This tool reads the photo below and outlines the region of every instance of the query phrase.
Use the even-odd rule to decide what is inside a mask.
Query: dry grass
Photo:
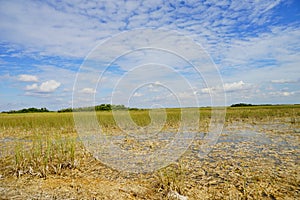
[[[151,174],[131,174],[115,171],[96,160],[85,150],[77,136],[74,124],[72,113],[6,114],[0,114],[0,196],[5,199],[15,198],[44,199],[154,199],[168,199],[168,192],[175,191],[192,199],[295,199],[300,198],[299,150],[300,106],[266,106],[262,107],[227,108],[226,125],[227,132],[221,136],[222,142],[217,144],[208,157],[200,160],[190,150],[176,163],[170,165]],[[97,117],[103,130],[108,133],[120,131],[111,112],[98,112]],[[181,114],[179,109],[167,109],[167,119],[163,130],[177,130],[180,124]],[[261,143],[256,141],[246,140],[239,141],[239,132],[244,129],[253,130],[264,133],[269,142]],[[136,124],[145,127],[151,123],[148,110],[130,112],[131,117]],[[201,108],[199,132],[207,132],[210,119],[210,108]],[[227,139],[232,135],[233,141]]]
[[[14,168],[12,169],[19,178],[23,174],[29,174],[40,177],[46,178],[48,174],[61,174],[62,170],[66,168],[74,168],[76,165],[75,154],[76,142],[74,138],[70,137],[62,137],[61,135],[47,136],[43,136],[37,135],[31,139],[31,144],[27,144],[24,142],[17,142],[15,147],[14,164]]]

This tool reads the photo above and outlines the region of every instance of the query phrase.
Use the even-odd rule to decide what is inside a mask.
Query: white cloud
[[[17,71],[10,74],[23,74],[18,77],[19,81],[31,82],[25,88],[26,94],[47,97],[51,98],[50,92],[56,91],[63,84],[62,95],[70,97],[78,63],[70,62],[64,58],[84,58],[99,42],[118,34],[125,30],[144,28],[161,28],[177,30],[192,38],[201,45],[212,57],[216,62],[221,70],[221,75],[225,83],[222,87],[212,79],[205,78],[208,82],[207,87],[199,90],[196,94],[224,91],[238,97],[247,95],[251,89],[266,84],[274,86],[274,94],[279,91],[282,97],[295,97],[295,93],[280,90],[280,83],[296,83],[292,80],[299,80],[299,71],[300,55],[299,51],[300,35],[299,22],[283,23],[273,13],[278,6],[285,6],[286,1],[265,1],[261,0],[249,1],[230,0],[222,1],[215,0],[205,1],[191,0],[182,2],[176,1],[171,2],[159,0],[155,1],[82,1],[44,2],[30,1],[25,2],[3,1],[0,7],[0,22],[1,41],[5,41],[5,47],[1,54],[0,67],[9,64],[10,60],[5,60],[6,56],[22,58],[32,56],[40,66],[36,69],[36,62]],[[160,52],[145,54],[141,51],[130,55],[118,63],[123,70],[133,69],[133,64],[141,64],[155,62],[168,65],[175,71],[182,72],[183,77],[190,82],[192,88],[200,88],[199,76],[182,62],[170,55]],[[144,79],[151,81],[149,88],[150,92],[161,92],[161,86],[172,86],[177,95],[184,97],[194,93],[185,93],[182,85],[175,76],[167,71],[151,71],[147,69],[134,74],[135,78],[129,78],[143,84]],[[128,38],[121,38],[109,51],[105,51],[109,60],[114,53],[122,53],[133,50],[134,45],[139,46],[148,38],[147,33],[132,35],[133,41],[129,42]],[[183,56],[190,45],[171,37],[162,37],[157,35],[156,46],[162,48],[168,45],[181,50]],[[88,80],[81,85],[78,91],[87,94],[93,94],[100,73],[96,73],[91,76],[82,76]],[[102,79],[96,91],[110,91],[118,80],[119,74],[113,72],[107,75],[107,80]],[[47,66],[52,64],[57,57],[63,59],[59,67]],[[256,95],[258,99],[268,92],[262,86]],[[191,52],[190,58],[199,58],[199,51]],[[55,56],[54,60],[45,61],[41,56]],[[124,89],[123,93],[137,95],[145,92],[133,93]],[[128,87],[133,88],[130,84],[135,86],[136,82],[128,82]],[[29,75],[33,70],[37,71],[36,76]],[[52,80],[41,83],[37,80]],[[149,79],[156,76],[161,77],[157,79]],[[102,99],[111,94],[104,94]],[[9,69],[2,74],[10,73]],[[162,101],[166,97],[161,95]]]
[[[195,100],[195,93],[187,92],[182,92],[175,95],[178,97],[184,99],[193,99],[194,98]]]
[[[43,82],[40,86],[40,91],[43,92],[51,92],[55,91],[59,86],[60,88],[61,83],[58,82],[54,80],[50,80],[50,81]]]
[[[213,90],[213,88],[202,88],[201,91],[203,93],[207,93],[207,94],[212,92]]]
[[[60,87],[61,83],[54,80],[50,80],[48,81],[42,82],[40,85],[36,84],[28,85],[24,88],[27,90],[29,90],[37,92],[46,93],[54,92],[56,89]]]
[[[1,35],[3,39],[18,44],[26,46],[26,52],[39,52],[42,54],[51,55],[84,56],[100,41],[123,30],[149,27],[154,28],[161,27],[184,31],[190,35],[198,35],[200,40],[206,44],[210,43],[204,39],[208,39],[216,43],[226,39],[233,34],[233,26],[239,26],[239,32],[246,29],[238,23],[251,24],[262,23],[270,19],[273,8],[281,3],[281,1],[244,1],[234,0],[225,2],[215,1],[210,1],[210,4],[197,1],[186,1],[184,6],[176,1],[171,3],[158,0],[160,1],[89,1],[88,3],[84,1],[65,1],[58,3],[48,2],[48,3],[32,1],[20,2],[8,1],[2,2],[0,10],[2,22],[0,25]],[[227,9],[220,9],[223,7],[227,7]],[[223,37],[218,37],[221,33]]]
[[[293,83],[297,82],[297,81],[289,79],[277,79],[275,80],[271,80],[271,83],[285,84],[286,83]]]
[[[281,91],[277,91],[275,92],[269,92],[268,94],[272,96],[276,96],[274,97],[278,96],[276,97],[280,96],[283,97],[281,96],[286,97],[287,97],[291,96],[295,94],[295,92]]]
[[[140,97],[144,95],[141,93],[135,92],[133,95],[133,97]]]
[[[226,48],[222,50],[224,52],[223,56],[225,57],[219,65],[222,66],[223,80],[226,82],[236,82],[237,77],[245,82],[254,83],[253,88],[259,88],[259,90],[252,90],[235,95],[231,94],[230,98],[234,101],[240,101],[240,98],[244,95],[250,97],[249,101],[260,103],[296,103],[298,100],[295,92],[293,92],[299,85],[299,72],[300,54],[299,49],[300,37],[299,39],[300,29],[296,27],[286,26],[288,27],[272,27],[271,32],[265,33],[259,33],[258,35],[249,37],[242,40],[232,40],[232,45],[226,52]],[[283,87],[289,83],[289,90],[285,91]]]
[[[262,12],[263,13],[267,12],[268,11],[276,6],[281,3],[281,0],[279,0],[275,1],[274,3],[272,3],[265,8]]]
[[[88,94],[94,94],[95,93],[95,89],[91,88],[83,88],[81,91],[81,93]]]
[[[39,88],[39,86],[35,83],[36,84],[28,85],[27,85],[25,89],[28,90],[38,90]]]
[[[223,86],[216,86],[208,88],[209,87],[203,88],[202,87],[201,92],[204,93],[210,93],[214,92],[218,93],[223,92],[234,92],[243,90],[247,90],[251,88],[251,84],[247,84],[242,81],[238,81],[240,82],[224,83]]]
[[[155,81],[154,85],[161,85],[163,84],[159,81]]]
[[[245,86],[247,85],[242,81],[238,81],[240,82],[226,83],[224,85],[224,90],[227,92],[236,91],[241,90],[246,88]]]
[[[20,81],[27,82],[38,82],[38,77],[33,75],[22,74],[18,76],[18,80]]]
[[[242,40],[237,39],[232,41],[232,42],[229,46],[222,50],[224,58],[221,64],[224,66],[238,69],[243,70],[254,69],[264,67],[271,67],[280,66],[284,67],[284,65],[294,63],[299,63],[300,59],[300,53],[298,49],[299,48],[297,44],[300,42],[299,33],[300,35],[300,29],[295,27],[272,27],[271,32],[267,33],[261,33],[256,36],[252,36]]]

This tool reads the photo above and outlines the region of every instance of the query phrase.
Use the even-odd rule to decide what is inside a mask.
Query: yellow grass
[[[299,196],[299,175],[296,163],[287,161],[287,168],[280,169],[272,165],[273,161],[259,156],[255,162],[265,163],[264,167],[243,157],[246,151],[239,152],[239,156],[226,161],[221,159],[226,153],[220,153],[212,151],[211,156],[216,162],[206,162],[190,158],[188,151],[186,157],[182,157],[179,163],[174,163],[167,167],[151,174],[137,175],[116,172],[93,158],[85,149],[78,137],[74,124],[73,113],[54,113],[8,114],[0,114],[0,143],[1,147],[0,158],[0,180],[3,179],[0,188],[6,188],[0,191],[0,196],[12,197],[17,194],[10,194],[8,186],[15,182],[15,177],[19,180],[18,184],[24,183],[24,185],[15,184],[17,190],[25,187],[23,193],[29,194],[28,198],[32,197],[33,186],[26,186],[26,180],[42,180],[54,183],[51,187],[56,188],[60,187],[56,180],[67,179],[73,187],[68,194],[76,198],[91,198],[91,190],[95,190],[99,187],[108,187],[107,182],[113,183],[108,188],[112,194],[111,198],[131,199],[154,199],[167,198],[168,191],[175,191],[192,199],[272,199],[276,198],[283,199],[285,194],[291,199]],[[264,132],[281,133],[287,133],[286,140],[290,137],[296,137],[293,141],[297,147],[299,136],[293,135],[294,131],[299,131],[300,105],[290,105],[288,106],[260,106],[227,108],[225,127],[237,122],[254,126],[262,124],[283,124],[290,128],[284,131],[269,129]],[[121,131],[114,119],[113,113],[109,111],[96,112],[97,118],[102,129],[107,133]],[[166,109],[167,117],[164,126],[164,130],[177,130],[180,125],[182,114],[180,109]],[[137,126],[146,127],[151,123],[150,110],[135,111],[130,111],[130,116]],[[198,132],[207,132],[211,115],[211,108],[200,108],[199,125]],[[110,199],[110,193],[102,190],[100,194],[94,196]],[[46,185],[42,187],[51,195],[51,190]],[[294,155],[296,150],[287,153],[287,158]],[[121,183],[131,184],[131,189],[124,187]],[[80,184],[84,175],[86,183]],[[81,189],[81,193],[76,192],[76,187]],[[59,194],[56,198],[63,198]],[[98,183],[97,187],[91,184]],[[279,167],[286,166],[282,163]],[[231,150],[229,146],[226,151]],[[66,185],[62,187],[70,187]]]

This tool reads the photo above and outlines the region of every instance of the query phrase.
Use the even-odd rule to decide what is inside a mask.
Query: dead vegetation
[[[207,156],[201,159],[197,157],[197,146],[201,145],[201,140],[194,140],[193,148],[188,149],[178,161],[150,174],[135,174],[116,171],[98,161],[89,153],[85,149],[78,138],[72,124],[70,125],[70,115],[66,114],[60,115],[49,114],[35,115],[18,115],[13,117],[22,118],[23,122],[17,122],[9,116],[1,116],[0,159],[0,199],[173,199],[186,197],[190,199],[300,199],[300,162],[299,108],[292,108],[258,111],[245,109],[229,110],[229,117],[227,116],[225,128],[218,142]],[[171,117],[169,123],[174,125],[177,117]],[[208,118],[204,117],[202,123],[207,124]],[[105,123],[112,123],[110,117]],[[107,130],[110,125],[106,125]]]

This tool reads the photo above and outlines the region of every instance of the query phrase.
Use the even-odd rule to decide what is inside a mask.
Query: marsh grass
[[[73,128],[74,126],[74,122],[72,113],[28,113],[24,114],[0,114],[0,129],[3,130],[11,128],[16,128],[23,131],[25,130],[29,131],[33,131],[38,129],[42,132],[43,130],[48,131],[51,129],[56,130],[62,128],[66,129]]]
[[[163,193],[166,197],[169,192],[173,191],[177,192],[182,195],[186,194],[185,193],[186,187],[186,181],[187,181],[186,177],[186,173],[187,169],[186,168],[181,161],[177,163],[173,164],[161,169],[155,173],[156,181],[156,185],[154,186],[158,191]]]
[[[43,177],[50,173],[55,173],[60,174],[63,168],[71,168],[75,166],[76,152],[81,144],[76,138],[76,132],[73,117],[73,113],[29,113],[27,114],[0,114],[0,122],[1,138],[11,137],[19,139],[15,141],[14,153],[15,173],[19,174],[26,173],[37,174]],[[242,107],[227,108],[226,117],[226,122],[237,121],[249,121],[254,124],[257,121],[269,121],[278,118],[286,118],[291,125],[295,126],[299,125],[300,105],[290,105],[288,106],[264,106]],[[115,120],[115,115],[123,115],[125,111],[115,112],[105,111],[95,113],[102,129],[108,133],[121,130]],[[178,131],[182,117],[181,109],[173,108],[164,110],[167,116],[164,125],[163,130],[173,130]],[[151,123],[151,115],[150,110],[133,110],[128,113],[131,119],[137,126],[146,127]],[[199,132],[208,132],[212,108],[199,108]],[[198,108],[189,108],[192,110]],[[9,151],[5,149],[1,151]]]
[[[30,131],[38,129],[42,131],[51,129],[56,130],[63,129],[69,132],[75,132],[74,126],[73,113],[29,113],[25,114],[0,114],[0,127],[1,131],[13,128]],[[265,120],[278,117],[286,117],[290,118],[291,123],[297,123],[297,120],[300,116],[300,105],[286,105],[284,106],[262,106],[240,107],[230,107],[226,109],[226,119],[229,120],[244,120],[242,119]],[[133,121],[139,126],[147,126],[151,121],[149,113],[150,110],[134,110],[128,112]],[[117,126],[112,111],[102,111],[96,113],[100,126],[108,128],[116,128]],[[181,113],[181,109],[177,108],[170,108],[166,110],[167,117],[165,126],[176,126],[180,123],[182,115]],[[206,107],[208,108],[200,108],[199,113],[200,125],[203,120],[209,120],[211,117],[211,112],[212,108]],[[190,108],[192,110],[198,108]],[[118,112],[113,113],[118,114]],[[123,111],[119,113],[125,112]]]
[[[76,144],[76,140],[72,137],[68,136],[67,137],[59,135],[49,136],[35,135],[30,142],[18,142],[15,147],[14,160],[12,169],[15,175],[19,177],[24,174],[28,174],[40,177],[46,178],[50,174],[56,174],[60,175],[63,169],[70,169],[75,168],[76,164],[75,155]]]
[[[276,106],[261,106],[241,107],[231,107],[227,108],[226,113],[226,118],[229,119],[242,119],[240,120],[246,119],[261,120],[266,121],[278,118],[286,117],[297,118],[300,116],[300,105],[280,105]]]
[[[88,169],[96,174],[103,172],[96,169],[92,169],[88,160],[93,160],[92,156],[88,157],[79,139],[78,140],[73,118],[73,113],[29,113],[27,114],[0,114],[0,141],[4,141],[0,154],[0,175],[6,177],[16,176],[20,178],[24,175],[36,177],[47,178],[51,176],[71,176],[70,171],[83,168]],[[226,196],[230,199],[258,199],[262,198],[271,199],[278,194],[287,193],[291,196],[294,194],[289,190],[297,190],[293,188],[299,188],[299,176],[285,174],[276,178],[273,177],[275,172],[271,171],[273,164],[259,166],[266,171],[260,172],[258,170],[252,171],[248,171],[246,165],[241,167],[240,171],[233,171],[234,167],[239,165],[233,162],[245,162],[244,158],[240,155],[226,162],[220,171],[216,171],[214,166],[208,165],[206,171],[212,170],[207,174],[200,174],[197,172],[188,176],[189,170],[193,171],[190,167],[186,167],[189,163],[178,162],[159,170],[154,174],[155,180],[150,184],[158,193],[162,193],[165,199],[169,191],[175,191],[180,194],[188,196],[192,199],[222,199]],[[226,123],[237,122],[244,122],[252,124],[258,123],[267,124],[275,121],[280,117],[280,122],[285,121],[292,128],[298,129],[300,121],[300,105],[288,106],[258,106],[238,108],[227,108],[226,117]],[[115,120],[112,112],[108,111],[96,112],[97,118],[101,127],[105,132],[109,133],[121,131]],[[166,122],[164,125],[164,130],[172,130],[177,131],[181,120],[182,114],[180,109],[166,109]],[[151,122],[149,110],[134,110],[129,112],[131,118],[138,126],[147,127]],[[211,115],[211,108],[199,108],[200,120],[198,132],[208,132]],[[261,162],[265,161],[264,157],[254,163],[251,159],[247,164],[252,165],[253,169]],[[194,182],[193,177],[201,177],[200,182]],[[204,179],[212,177],[217,183]],[[280,169],[275,173],[282,173],[287,169]],[[225,174],[222,181],[219,175],[223,173]],[[289,182],[284,178],[290,175]],[[8,137],[10,140],[9,144],[5,142]],[[298,172],[294,171],[289,174],[295,174]],[[221,155],[215,155],[221,159]],[[108,173],[104,176],[110,176]],[[280,181],[286,184],[282,185]],[[205,168],[204,164],[201,169]],[[296,140],[294,144],[298,144]],[[230,151],[230,147],[226,150]]]

